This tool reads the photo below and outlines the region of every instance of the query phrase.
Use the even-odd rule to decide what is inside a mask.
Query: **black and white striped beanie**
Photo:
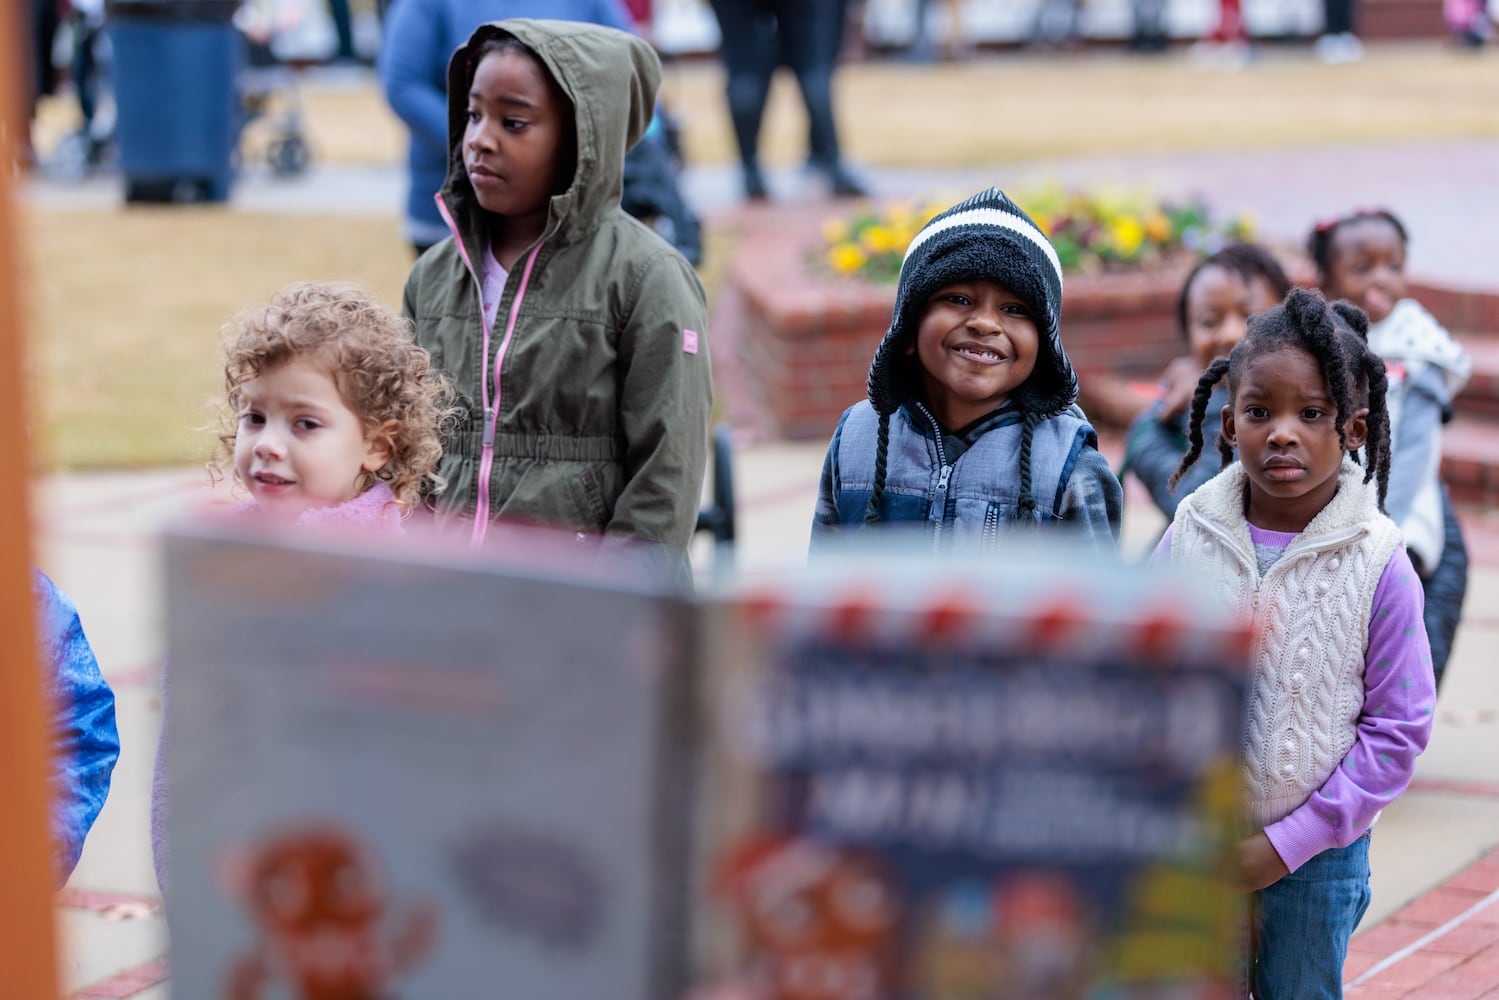
[[[1058,336],[1063,286],[1062,270],[1055,249],[1036,224],[998,188],[989,188],[946,210],[928,222],[910,243],[902,264],[892,322],[875,353],[867,381],[868,396],[877,413],[890,414],[919,391],[919,361],[906,350],[913,342],[928,300],[936,290],[958,281],[981,277],[1009,289],[1029,306],[1040,334],[1040,349],[1035,371],[1013,396],[1034,419],[1044,419],[1065,411],[1077,398],[1077,378]]]

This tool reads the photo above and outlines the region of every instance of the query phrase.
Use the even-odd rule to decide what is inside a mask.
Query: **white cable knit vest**
[[[1288,815],[1325,783],[1353,746],[1364,701],[1364,671],[1373,594],[1388,561],[1402,541],[1398,527],[1378,510],[1376,486],[1362,482],[1364,470],[1346,458],[1339,474],[1339,490],[1261,580],[1245,516],[1247,476],[1238,461],[1183,500],[1172,528],[1171,560],[1207,572],[1232,610],[1255,623],[1251,662],[1253,671],[1242,736],[1243,769],[1249,816],[1261,828]]]

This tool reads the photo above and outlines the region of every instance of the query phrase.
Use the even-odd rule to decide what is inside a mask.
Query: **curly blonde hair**
[[[454,417],[452,382],[433,366],[428,352],[415,342],[412,324],[381,306],[353,286],[305,281],[288,287],[265,306],[244,311],[226,328],[224,405],[217,434],[219,445],[209,464],[213,476],[221,478],[225,464],[232,469],[243,385],[293,359],[310,361],[330,374],[344,402],[369,430],[394,420],[389,461],[375,473],[363,473],[357,489],[361,494],[380,480],[386,481],[402,513],[412,511],[424,494],[439,493],[445,484],[436,470],[443,451],[442,440]]]

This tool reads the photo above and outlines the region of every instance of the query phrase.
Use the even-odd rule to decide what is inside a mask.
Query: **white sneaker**
[[[1344,32],[1336,34],[1324,34],[1316,40],[1314,51],[1317,59],[1326,64],[1341,64],[1359,61],[1363,57],[1364,48],[1360,40],[1351,33]]]

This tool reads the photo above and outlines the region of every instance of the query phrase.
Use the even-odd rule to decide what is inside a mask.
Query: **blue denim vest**
[[[1020,520],[1020,451],[1024,416],[1016,410],[980,436],[956,462],[948,463],[936,424],[920,405],[907,403],[891,415],[886,479],[879,513],[881,522],[927,522],[936,543],[990,548],[1003,527]],[[1066,412],[1041,422],[1034,428],[1031,452],[1031,491],[1036,503],[1035,521],[1054,521],[1069,479],[1084,446],[1096,446],[1097,436],[1080,408],[1073,404]],[[834,440],[839,522],[850,527],[862,524],[873,485],[879,417],[866,399],[845,412]]]

